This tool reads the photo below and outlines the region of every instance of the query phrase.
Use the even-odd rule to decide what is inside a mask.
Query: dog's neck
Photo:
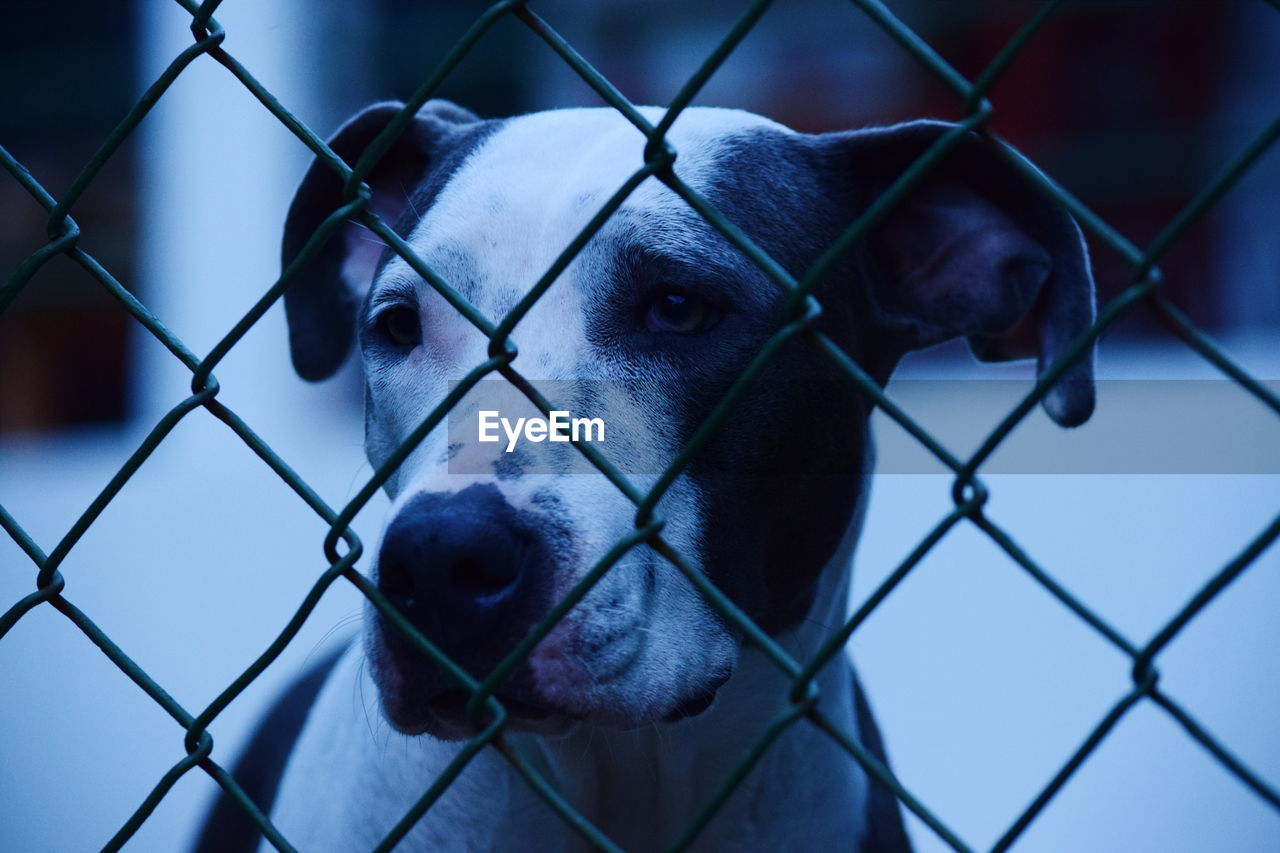
[[[710,709],[695,718],[628,731],[580,729],[560,739],[517,734],[509,740],[577,809],[625,849],[660,849],[683,833],[731,776],[736,766],[786,712],[793,681],[766,654],[747,646],[734,673]],[[849,755],[802,717],[781,732],[699,837],[698,849],[731,850],[750,841],[753,850],[775,833],[781,842],[800,837],[845,848],[862,833],[868,783]],[[774,639],[802,668],[846,618],[849,587],[849,569],[861,519],[855,519],[823,573],[809,618]],[[838,727],[858,740],[852,670],[845,654],[838,653],[817,673],[818,707]]]

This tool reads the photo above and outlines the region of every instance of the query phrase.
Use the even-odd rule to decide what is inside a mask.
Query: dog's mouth
[[[484,704],[474,719],[468,712],[472,693],[463,688],[445,690],[409,707],[391,707],[384,701],[384,708],[391,723],[401,733],[412,735],[429,734],[447,740],[465,739],[482,733],[494,719],[488,702]],[[509,730],[556,734],[572,728],[579,720],[550,706],[507,693],[499,692],[493,695],[505,712],[503,728]]]
[[[691,698],[684,700],[663,717],[664,722],[678,722],[682,720],[698,717],[706,711],[713,705],[716,698],[718,689],[718,685]]]
[[[582,726],[625,731],[658,724],[674,724],[706,714],[734,669],[734,657],[721,648],[719,654],[691,654],[683,669],[667,656],[681,656],[661,641],[651,641],[655,630],[635,613],[644,611],[642,606],[615,593],[625,620],[609,608],[561,621],[494,685],[493,697],[502,707],[502,730],[555,736]],[[446,740],[466,740],[484,732],[495,723],[493,702],[474,703],[472,692],[441,664],[425,657],[379,618],[369,636],[370,674],[380,696],[384,716],[393,728],[406,735],[428,734]],[[419,627],[456,665],[480,681],[499,667],[517,645],[528,624],[543,612],[537,599],[500,624],[467,623],[441,626],[424,617]]]
[[[554,736],[566,735],[582,725],[596,725],[623,730],[636,728],[658,722],[674,723],[700,716],[712,707],[723,679],[716,679],[712,684],[695,695],[681,701],[660,717],[640,715],[632,719],[620,719],[619,715],[567,710],[519,693],[499,691],[493,695],[505,712],[503,730]],[[443,690],[427,698],[411,703],[384,700],[383,705],[387,719],[396,730],[407,735],[427,734],[446,740],[465,740],[481,733],[494,721],[490,707],[482,706],[474,717],[469,713],[472,692],[460,687]]]
[[[486,708],[481,710],[476,721],[467,714],[471,693],[460,688],[441,694],[416,709],[416,713],[392,712],[388,708],[388,717],[394,728],[406,735],[429,734],[445,740],[460,740],[476,736],[485,730],[492,721],[491,712]],[[553,736],[566,734],[583,724],[593,724],[592,715],[588,713],[574,713],[501,694],[494,695],[505,711],[504,730],[534,733]],[[716,690],[712,689],[682,702],[661,717],[661,722],[674,723],[700,716],[715,704]],[[611,719],[605,724],[612,728],[626,729],[648,724],[639,720],[629,726]]]

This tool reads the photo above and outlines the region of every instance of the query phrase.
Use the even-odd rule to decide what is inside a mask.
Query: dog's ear
[[[992,361],[1036,357],[1042,373],[1094,319],[1094,290],[1085,243],[1075,220],[978,136],[966,133],[892,209],[867,239],[870,250],[867,290],[874,319],[900,353],[963,336],[978,359]],[[836,171],[842,195],[860,213],[953,125],[923,120],[890,127],[817,136],[827,169]],[[1087,420],[1094,406],[1093,347],[1068,369],[1042,401],[1047,412],[1059,424],[1072,427]]]
[[[360,297],[371,282],[384,246],[376,235],[350,221],[312,256],[284,294],[293,364],[303,378],[314,381],[329,377],[340,367],[350,349],[355,333],[355,313]],[[394,227],[410,202],[411,193],[461,127],[480,121],[478,117],[450,102],[437,100],[424,104],[365,178],[372,192],[369,209]],[[295,194],[287,215],[282,243],[282,265],[287,268],[323,221],[342,205],[343,178],[318,159],[311,164]],[[405,106],[397,101],[373,104],[347,121],[327,143],[348,166],[354,166],[364,150]]]

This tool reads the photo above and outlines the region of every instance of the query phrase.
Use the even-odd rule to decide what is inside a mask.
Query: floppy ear
[[[284,293],[293,365],[302,378],[314,381],[329,377],[342,365],[354,338],[356,309],[361,295],[371,282],[384,247],[378,236],[350,221],[313,255]],[[413,191],[462,126],[481,121],[468,111],[447,101],[430,101],[421,108],[365,178],[372,192],[369,208],[396,229]],[[318,159],[312,163],[295,194],[286,219],[282,244],[282,266],[287,268],[324,220],[343,204],[343,178]],[[372,104],[346,122],[328,142],[335,154],[352,167],[368,145],[405,106],[397,101]]]
[[[1094,319],[1094,290],[1085,243],[1075,221],[975,134],[966,134],[893,208],[868,238],[870,253],[868,292],[873,318],[902,353],[963,336],[978,359],[992,361],[1037,357],[1041,374]],[[929,120],[890,127],[817,136],[840,180],[853,183],[846,197],[862,211],[953,125]],[[1094,403],[1092,347],[1059,378],[1042,402],[1049,415],[1062,426],[1077,426],[1090,416]]]

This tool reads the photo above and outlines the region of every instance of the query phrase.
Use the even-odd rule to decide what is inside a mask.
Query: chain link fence
[[[0,289],[1,313],[46,263],[62,254],[86,271],[191,373],[191,394],[165,414],[56,545],[46,552],[2,506],[0,524],[36,566],[34,591],[10,605],[0,618],[0,639],[25,615],[43,606],[62,613],[183,729],[185,755],[169,769],[103,849],[121,849],[183,775],[197,768],[211,776],[281,851],[294,849],[215,758],[210,725],[289,645],[328,588],[342,580],[353,585],[411,644],[472,692],[468,712],[479,731],[376,848],[390,851],[484,747],[496,748],[541,798],[596,850],[621,849],[579,812],[503,738],[506,713],[493,689],[614,564],[643,542],[665,557],[745,639],[791,678],[790,699],[669,849],[686,850],[777,737],[791,726],[815,726],[954,850],[974,849],[852,738],[817,709],[814,675],[843,650],[857,629],[950,530],[966,523],[982,531],[1038,584],[1131,661],[1132,684],[1009,825],[991,849],[1009,849],[1122,718],[1140,702],[1157,706],[1253,793],[1280,812],[1280,795],[1161,689],[1156,663],[1161,651],[1280,535],[1280,515],[1248,542],[1144,643],[1127,637],[1053,578],[983,511],[989,492],[978,475],[984,463],[1065,371],[1122,315],[1144,305],[1184,344],[1280,417],[1280,399],[1242,369],[1162,294],[1159,262],[1179,237],[1241,179],[1280,135],[1280,117],[1266,128],[1144,248],[1134,245],[985,127],[995,108],[985,97],[1019,53],[1065,3],[1043,2],[975,80],[966,79],[878,0],[852,0],[847,14],[865,15],[951,91],[965,117],[907,168],[802,277],[793,277],[672,171],[679,152],[666,140],[669,128],[772,4],[766,0],[752,3],[672,100],[659,122],[651,123],[526,1],[505,0],[484,11],[407,102],[403,110],[352,164],[344,162],[223,47],[226,34],[214,17],[218,1],[175,0],[191,17],[192,44],[178,54],[114,129],[59,198],[1,147],[2,166],[47,212],[48,241],[23,262]],[[635,505],[634,530],[613,545],[573,590],[481,681],[472,678],[411,626],[355,566],[364,548],[349,524],[398,466],[468,391],[484,378],[506,378],[545,413],[554,407],[518,372],[512,331],[578,253],[640,183],[651,179],[663,182],[789,295],[789,318],[761,350],[652,488],[642,492],[587,443],[575,445],[588,461]],[[1132,283],[1100,310],[1096,321],[1044,374],[967,459],[955,456],[903,412],[847,353],[814,326],[822,308],[809,292],[836,259],[880,221],[896,202],[970,131],[1076,218],[1097,246],[1124,258]],[[953,473],[952,508],[810,660],[794,660],[665,540],[657,503],[781,345],[793,338],[817,348],[847,376],[849,393],[864,394]],[[515,17],[648,139],[642,163],[505,317],[485,318],[368,208],[370,192],[363,180],[422,105],[496,22]],[[322,544],[327,566],[274,641],[207,708],[183,708],[72,600],[59,566],[125,484],[182,419],[202,408],[224,423],[330,527]],[[72,210],[88,186],[180,74],[194,62],[218,62],[309,150],[344,180],[344,203],[324,220],[292,263],[206,356],[196,355],[82,246]],[[215,367],[289,287],[299,272],[349,218],[375,232],[489,339],[488,359],[475,365],[344,507],[330,507],[240,416],[220,401]]]

